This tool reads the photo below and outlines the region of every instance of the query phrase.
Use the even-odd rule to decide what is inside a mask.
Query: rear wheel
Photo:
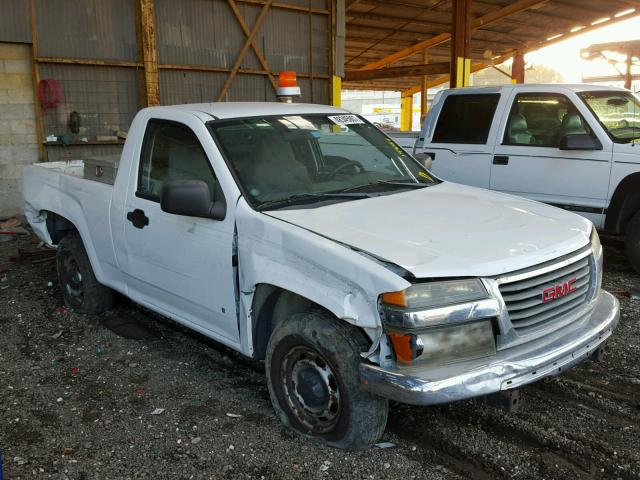
[[[346,449],[359,449],[372,445],[382,434],[386,425],[388,406],[387,400],[370,394],[361,389],[359,376],[360,352],[368,350],[368,340],[362,332],[322,311],[314,311],[293,315],[289,320],[277,325],[269,340],[266,359],[268,386],[275,411],[285,425],[300,434],[317,439],[331,446]]]
[[[637,212],[633,218],[629,222],[626,229],[625,242],[627,256],[635,270],[640,273],[640,212]]]
[[[64,299],[66,305],[81,313],[96,314],[102,313],[112,308],[114,304],[114,290],[100,284],[95,276],[81,238],[77,233],[70,233],[61,239],[58,245],[56,261],[58,276]]]

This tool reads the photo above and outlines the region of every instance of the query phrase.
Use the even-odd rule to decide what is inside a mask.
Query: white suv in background
[[[626,89],[591,85],[523,85],[453,89],[440,92],[436,97],[415,145],[415,155],[432,160],[432,171],[443,179],[523,196],[578,213],[592,221],[599,229],[626,236],[627,254],[635,269],[640,270],[640,145],[635,146],[640,139],[640,99]]]

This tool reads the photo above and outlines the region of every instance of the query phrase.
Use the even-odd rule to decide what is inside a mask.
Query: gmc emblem
[[[571,278],[562,284],[553,286],[543,290],[542,295],[542,299],[543,303],[547,303],[565,296],[571,293],[576,291],[576,287],[574,285],[577,279],[575,278]]]

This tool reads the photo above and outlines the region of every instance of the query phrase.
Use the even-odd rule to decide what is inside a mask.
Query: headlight
[[[416,284],[403,291],[386,293],[382,294],[382,302],[386,304],[392,305],[409,309],[426,309],[455,304],[459,304],[481,299],[487,297],[487,292],[479,279],[467,279],[465,280],[456,280]]]
[[[381,295],[381,300],[384,322],[388,325],[403,328],[421,328],[450,323],[467,322],[471,320],[497,316],[499,312],[499,303],[494,299],[489,297],[480,279],[457,280],[416,284],[403,291],[385,293]]]
[[[500,306],[497,300],[489,296],[482,282],[478,279],[464,279],[416,284],[403,291],[385,293],[380,296],[383,319],[399,366],[412,366],[425,361],[431,366],[463,361],[497,353],[492,319],[499,315]]]

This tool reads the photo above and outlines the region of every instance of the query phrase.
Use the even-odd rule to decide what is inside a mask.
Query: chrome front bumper
[[[376,365],[361,363],[360,370],[362,388],[372,393],[399,402],[417,405],[432,405],[480,396],[518,387],[567,370],[589,356],[609,337],[619,321],[620,309],[617,299],[603,290],[588,317],[580,321],[572,328],[563,329],[556,335],[550,335],[499,352],[494,356],[469,362],[432,368],[412,369],[384,369]]]

